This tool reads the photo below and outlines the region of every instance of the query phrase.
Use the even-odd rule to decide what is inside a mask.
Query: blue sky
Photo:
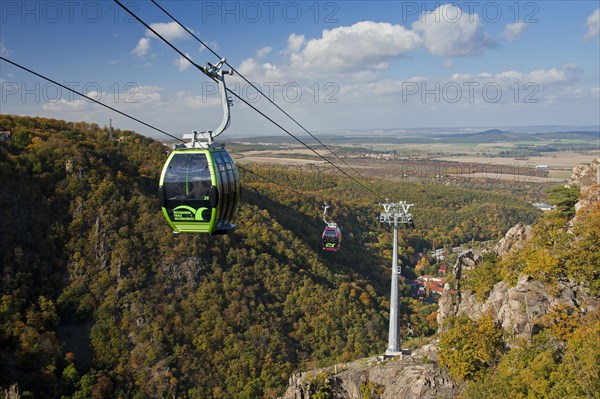
[[[533,125],[600,125],[600,1],[478,1],[456,2],[396,1],[291,1],[163,1],[159,3],[250,80],[259,84],[272,99],[313,133],[357,129],[397,129],[421,127],[461,127],[468,129]],[[220,123],[221,111],[214,85],[204,76],[111,1],[1,1],[0,6],[0,55],[12,60],[174,134],[215,128]],[[111,117],[115,126],[155,136],[151,130],[61,90],[4,62],[0,62],[1,112],[107,124]],[[149,1],[129,1],[124,3],[199,65],[218,60]],[[232,136],[277,133],[278,129],[242,103],[236,102],[232,110],[232,123],[229,132]],[[300,130],[236,76],[228,77],[228,86],[293,132]]]

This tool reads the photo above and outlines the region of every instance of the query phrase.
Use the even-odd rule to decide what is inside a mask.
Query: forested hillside
[[[437,319],[441,324],[436,335],[425,340],[406,341],[405,356],[383,359],[372,357],[297,373],[292,376],[284,398],[373,399],[422,398],[504,399],[509,398],[600,398],[600,233],[600,187],[597,183],[599,162],[595,161],[574,167],[570,186],[552,188],[548,199],[557,209],[546,213],[533,225],[516,224],[493,249],[481,252],[464,251],[453,265],[451,283],[446,285],[440,298]]]
[[[577,187],[558,187],[551,192],[550,201],[556,205],[556,209],[544,215],[532,228],[528,238],[516,244],[501,257],[491,252],[473,269],[464,271],[461,281],[461,298],[455,298],[458,315],[450,317],[443,322],[440,337],[440,363],[448,367],[451,376],[457,381],[465,381],[461,398],[600,398],[600,260],[600,185],[592,185],[581,190]]]
[[[10,140],[0,142],[0,253],[2,268],[0,287],[0,388],[18,384],[22,397],[49,398],[150,398],[154,397],[209,398],[275,398],[283,392],[289,375],[294,371],[382,352],[386,348],[392,230],[377,221],[378,200],[349,180],[332,173],[318,175],[295,170],[274,179],[282,186],[258,178],[265,171],[259,166],[248,166],[252,173],[242,170],[242,201],[237,216],[238,230],[229,236],[173,235],[161,214],[156,194],[159,174],[168,151],[162,144],[132,132],[116,130],[111,138],[108,130],[92,124],[0,115],[0,131],[11,131]],[[417,230],[401,232],[401,261],[408,271],[418,260],[417,252],[431,247],[498,238],[517,221],[532,222],[539,215],[530,205],[510,194],[433,185],[410,185],[381,181],[373,183],[382,197],[413,202]],[[328,255],[320,250],[322,202],[331,203],[332,219],[344,227],[344,240],[340,252]],[[404,300],[402,318],[412,320],[423,335],[433,333],[430,316],[435,306]]]

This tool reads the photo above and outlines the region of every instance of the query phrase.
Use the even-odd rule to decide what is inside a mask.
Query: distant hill
[[[459,133],[455,134],[433,135],[437,138],[449,142],[457,143],[461,142],[476,143],[505,142],[513,142],[539,140],[596,140],[600,139],[600,131],[565,131],[529,133],[527,132],[515,132],[498,129],[492,129],[474,133]]]
[[[545,139],[564,140],[568,139],[572,140],[576,139],[589,140],[600,140],[600,131],[567,131],[563,132],[536,133],[535,132],[534,137],[541,139]]]
[[[450,144],[470,143],[474,144],[502,142],[513,142],[544,140],[575,140],[596,141],[600,139],[600,130],[571,130],[559,131],[552,127],[547,130],[533,131],[526,129],[513,130],[489,129],[476,132],[465,132],[454,129],[450,132],[446,129],[407,129],[403,130],[397,129],[382,130],[378,129],[360,131],[324,133],[319,135],[320,140],[328,144],[340,145],[359,144],[415,144],[436,142]],[[298,144],[295,140],[288,136],[261,136],[259,137],[236,138],[235,141],[251,143]],[[309,137],[303,137],[302,140],[309,145],[318,144],[315,140]]]
[[[515,134],[503,130],[497,129],[491,129],[483,131],[474,133],[463,133],[438,136],[437,137],[444,140],[446,142],[467,142],[472,143],[474,142],[481,143],[507,141],[513,141],[515,138]]]

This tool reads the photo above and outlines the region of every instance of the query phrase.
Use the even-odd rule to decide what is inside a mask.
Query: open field
[[[316,156],[314,152],[304,147],[297,147],[291,146],[284,148],[277,148],[266,150],[257,150],[245,151],[242,153],[244,157],[263,157],[272,155],[285,157],[292,155],[295,157],[303,156],[310,157],[315,157]],[[319,150],[315,149],[316,152],[324,156],[328,154],[328,151],[324,150]]]
[[[471,154],[475,155],[480,154],[497,155],[503,151],[527,151],[540,152],[547,151],[548,148],[552,148],[559,152],[576,152],[581,149],[585,152],[600,148],[600,142],[596,143],[592,141],[580,140],[573,140],[558,143],[550,140],[544,141],[518,142],[519,143],[507,142],[477,143],[444,143],[440,142],[424,143],[415,143],[391,144],[380,143],[370,146],[374,149],[383,151],[388,150],[394,150],[400,153],[415,152],[453,154]]]
[[[233,157],[235,162],[240,164],[257,163],[272,163],[279,164],[296,165],[319,164],[325,163],[325,161],[319,159],[319,160],[299,158],[289,158],[283,157],[269,156],[265,154],[265,156],[254,155],[254,156],[245,156],[234,155]]]
[[[401,143],[393,142],[361,143],[351,142],[343,143],[339,140],[328,146],[355,170],[360,170],[364,176],[393,180],[402,179],[471,179],[502,180],[507,182],[554,183],[566,182],[570,178],[572,169],[576,165],[590,162],[600,156],[600,146],[595,145],[596,140],[574,139],[563,139],[559,140],[538,138],[527,142],[496,141],[492,142],[439,141],[435,140],[431,143]],[[233,154],[236,161],[241,164],[258,163],[287,165],[300,167],[310,165],[326,168],[330,165],[312,151],[295,143],[287,142],[270,143],[266,140],[258,147],[254,144],[246,144],[239,147],[239,151]],[[337,164],[337,159],[321,146],[312,145],[316,152]]]
[[[434,159],[440,161],[487,164],[508,165],[527,167],[534,165],[544,165],[548,166],[549,170],[571,170],[573,166],[583,163],[589,163],[600,155],[600,151],[591,151],[588,153],[566,151],[562,152],[553,152],[539,156],[531,157],[525,160],[508,157],[487,157],[472,155],[459,155],[437,156],[428,159]],[[303,158],[305,157],[314,158],[316,155],[308,150],[307,149],[293,149],[266,151],[249,151],[242,154],[236,154],[236,158],[243,162],[293,163],[297,164],[316,163],[325,162],[321,160]],[[327,155],[326,151],[318,151],[323,156]],[[448,144],[448,148],[453,147]]]
[[[550,176],[546,177],[536,176],[516,176],[512,174],[508,174],[494,173],[495,174],[487,173],[481,173],[465,174],[458,174],[454,176],[475,179],[479,178],[496,179],[508,181],[532,182],[543,183],[547,183],[554,182],[559,183],[568,180],[569,176],[565,177],[556,177]]]
[[[461,155],[435,158],[439,160],[459,162],[478,163],[512,165],[518,164],[525,166],[532,164],[541,165],[545,165],[552,169],[570,169],[577,164],[588,163],[599,156],[599,150],[594,153],[586,154],[575,152],[565,151],[563,152],[555,152],[540,156],[532,157],[526,160],[518,160],[513,158],[493,157],[465,156]]]

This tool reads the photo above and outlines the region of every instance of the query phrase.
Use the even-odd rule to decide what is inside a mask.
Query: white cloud
[[[575,64],[568,64],[563,66],[562,71],[554,68],[547,70],[541,69],[533,71],[526,75],[526,79],[539,85],[556,84],[571,84],[577,81],[581,69]]]
[[[454,73],[448,76],[434,77],[416,76],[402,80],[386,79],[363,84],[341,85],[339,93],[340,99],[344,104],[357,105],[367,102],[372,106],[377,104],[384,108],[388,104],[405,104],[406,108],[427,106],[454,107],[466,107],[473,105],[484,108],[498,104],[511,104],[516,106],[542,103],[548,101],[566,103],[574,101],[597,98],[598,89],[579,87],[575,85],[581,73],[580,67],[574,64],[568,64],[558,68],[543,69],[528,71],[508,70],[496,72],[483,71],[479,73]]]
[[[216,52],[217,51],[221,48],[220,47],[216,41],[211,41],[207,43],[205,42],[212,50]],[[201,45],[198,49],[199,52],[202,52],[206,50],[206,47],[203,45]]]
[[[303,35],[298,35],[294,33],[293,33],[289,35],[288,40],[288,44],[286,49],[284,52],[287,54],[291,54],[297,52],[301,49],[304,44],[305,40],[305,36]]]
[[[132,52],[133,52],[133,54],[139,57],[145,57],[148,53],[150,50],[150,39],[146,38],[147,37],[143,37],[139,39],[138,43]]]
[[[560,69],[555,68],[534,70],[527,73],[511,70],[504,71],[496,73],[484,72],[477,74],[473,74],[455,73],[451,75],[451,80],[455,82],[475,82],[484,85],[487,83],[496,83],[503,85],[509,86],[514,83],[532,83],[536,85],[541,86],[556,84],[566,85],[576,83],[580,74],[580,68],[575,64],[566,64]]]
[[[373,80],[380,72],[388,69],[392,61],[407,55],[425,46],[433,55],[452,57],[478,54],[497,45],[484,30],[479,15],[463,13],[461,9],[451,4],[446,4],[431,12],[423,13],[419,21],[415,22],[411,31],[403,26],[385,22],[361,21],[352,25],[323,30],[320,37],[308,38],[304,35],[293,33],[288,36],[286,47],[278,53],[284,57],[278,63],[259,61],[272,52],[272,47],[265,47],[258,50],[254,56],[243,60],[237,69],[244,75],[252,75],[252,79],[270,81],[285,79],[305,80],[316,77],[325,78],[335,76],[338,80],[341,73],[347,79],[362,80]],[[451,59],[445,59],[441,64],[443,68],[451,68],[454,64]]]
[[[598,90],[577,84],[582,73],[581,68],[573,63],[560,67],[532,70],[518,70],[510,69],[495,71],[486,70],[475,73],[458,72],[440,76],[416,76],[400,79],[381,79],[365,82],[355,81],[351,84],[340,83],[340,88],[335,97],[349,109],[371,106],[371,113],[386,110],[395,116],[397,112],[404,112],[411,118],[425,110],[432,112],[436,109],[451,114],[455,112],[465,112],[465,118],[479,118],[472,113],[502,107],[508,107],[512,110],[546,106],[543,104],[567,104],[571,101],[580,104],[584,101],[592,102],[598,98]],[[397,110],[393,110],[388,104],[402,104]],[[346,118],[351,118],[353,113],[348,113]]]
[[[584,36],[584,40],[589,40],[596,36],[600,35],[600,8],[598,8],[588,17],[586,23],[587,31]]]
[[[268,62],[259,64],[259,60],[267,56],[272,51],[272,47],[267,46],[260,49],[256,52],[255,57],[251,57],[244,60],[242,62],[236,69],[243,75],[254,75],[255,78],[257,74],[268,72],[270,71],[273,72],[277,70],[276,65]],[[234,75],[234,79],[236,79],[236,75]]]
[[[64,99],[58,99],[57,101],[47,102],[42,105],[42,109],[46,111],[56,112],[75,111],[83,111],[86,107],[86,100],[78,100],[68,101]],[[94,93],[88,93],[89,97],[95,98]]]
[[[258,63],[252,58],[248,58],[243,61],[242,62],[237,69],[238,70],[240,74],[247,75],[255,73],[257,70]]]
[[[236,68],[239,73],[246,76],[248,78],[256,80],[267,79],[280,79],[281,77],[277,65],[269,62],[260,63],[260,58],[269,53],[264,48],[259,50],[254,58],[248,58],[242,61],[240,65]],[[234,80],[239,80],[237,75],[235,74],[230,78]],[[270,47],[268,47],[270,53]],[[269,77],[265,76],[269,74]]]
[[[201,109],[199,108],[213,107],[217,106],[221,104],[221,99],[218,93],[218,89],[216,83],[211,89],[211,93],[205,93],[201,95],[197,95],[192,93],[188,91],[178,91],[176,94],[176,103],[178,106],[178,108]]]
[[[175,22],[164,23],[160,22],[151,24],[149,26],[165,39],[171,42],[180,39],[189,39],[190,35],[180,26]],[[136,46],[132,52],[135,55],[141,58],[145,57],[149,52],[151,48],[150,38],[159,39],[153,32],[148,29],[146,29],[144,37],[140,38]],[[192,34],[194,30],[189,29]]]
[[[161,23],[156,23],[150,24],[151,28],[168,41],[172,41],[180,39],[189,39],[190,35],[178,24],[175,22],[164,23],[160,22]],[[147,29],[145,33],[145,37],[158,38],[153,32]],[[188,28],[192,33],[194,32]]]
[[[256,58],[263,58],[267,55],[272,51],[272,47],[268,46],[267,46],[258,50],[256,54]]]
[[[160,93],[163,89],[158,86],[147,85],[149,86],[139,86],[135,85],[137,86],[132,87],[128,92],[124,93],[124,98],[121,102],[126,103],[128,98],[130,100],[129,102],[137,104],[142,103],[160,103],[162,99]]]
[[[374,67],[384,68],[386,61],[397,58],[420,47],[421,40],[418,35],[400,25],[393,25],[389,23],[362,21],[350,26],[343,26],[323,31],[321,38],[306,41],[302,35],[289,35],[287,52],[290,56],[291,67],[297,71],[307,71],[325,68],[336,71],[343,71],[362,70]]]
[[[366,87],[371,96],[375,96],[401,93],[403,86],[405,82],[394,80],[383,80],[367,84]],[[351,93],[361,95],[354,89],[357,87],[353,87],[348,91],[347,87],[342,93]]]
[[[527,75],[528,79],[539,84],[559,82],[565,81],[567,79],[567,75],[564,71],[560,71],[554,68],[547,70],[542,69],[536,70],[531,72]]]
[[[528,26],[522,21],[518,21],[514,23],[507,24],[502,34],[505,38],[511,42],[516,41],[523,33]]]
[[[179,71],[184,71],[186,70],[192,65],[187,59],[180,55],[174,62],[177,67]],[[186,56],[191,59],[191,58],[190,54],[186,52],[185,55]]]
[[[499,73],[495,75],[496,78],[500,80],[505,80],[520,81],[524,79],[523,74],[523,73],[516,71],[512,70],[508,70],[510,71],[504,71]],[[490,78],[495,76],[490,74]]]
[[[483,53],[487,49],[492,48],[497,45],[484,30],[480,21],[479,15],[475,13],[473,14],[464,13],[459,7],[451,4],[444,4],[432,11],[423,13],[419,19],[412,24],[413,31],[419,33],[422,37],[424,46],[434,55],[441,56],[465,56],[479,54]]]
[[[303,81],[317,77],[322,79],[335,77],[336,80],[343,74],[344,78],[356,80],[373,80],[375,72],[386,70],[389,66],[391,61],[419,48],[421,43],[419,35],[399,25],[366,21],[362,21],[350,26],[343,26],[328,30],[323,30],[320,37],[306,40],[305,35],[289,34],[286,48],[278,53],[284,58],[277,63],[260,61],[273,51],[271,47],[264,47],[257,51],[255,56],[243,60],[237,69],[242,74],[255,81],[278,82],[294,80]]]

